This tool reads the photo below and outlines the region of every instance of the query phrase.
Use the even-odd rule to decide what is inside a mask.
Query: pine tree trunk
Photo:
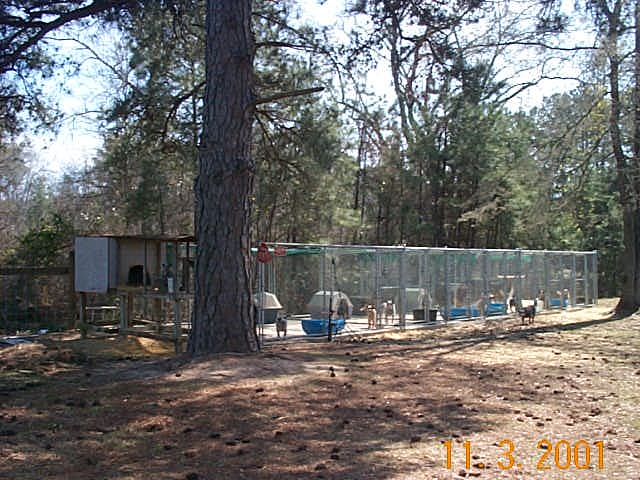
[[[609,30],[607,38],[609,51],[609,81],[611,89],[611,113],[609,126],[616,165],[617,178],[624,229],[623,234],[623,244],[624,250],[621,257],[622,289],[616,312],[622,316],[640,309],[640,180],[638,176],[640,172],[640,93],[637,88],[640,80],[640,30],[640,26],[636,23],[635,42],[636,57],[634,74],[636,83],[633,99],[634,121],[634,131],[632,143],[632,153],[629,158],[624,152],[620,127],[621,107],[619,84],[620,61],[618,53],[618,34],[620,26],[620,14],[623,2],[618,0],[611,10],[607,10],[607,5],[603,2],[600,7],[606,14],[609,22]],[[635,7],[635,18],[640,20],[640,1],[636,0]]]
[[[196,232],[198,241],[195,274],[195,302],[188,352],[192,355],[220,352],[252,352],[258,349],[251,299],[250,250],[250,213],[254,179],[254,164],[250,155],[251,135],[254,113],[253,100],[253,56],[254,44],[251,29],[251,0],[207,0],[206,83],[203,130],[199,159],[199,174],[196,184]]]
[[[621,195],[623,214],[624,233],[623,240],[624,250],[623,257],[623,283],[620,301],[616,309],[618,313],[624,314],[636,311],[640,306],[640,82],[640,23],[640,1],[636,0],[635,7],[636,26],[635,35],[635,87],[633,99],[634,121],[634,127],[632,155],[625,170],[619,173],[619,183],[625,190]]]
[[[624,315],[637,311],[640,305],[640,211],[630,205],[623,211],[624,234],[623,241],[624,249],[622,259],[622,288],[620,300],[616,308],[617,313]]]
[[[640,23],[640,1],[636,0],[635,5],[636,24],[635,29],[635,86],[633,98],[634,126],[631,157],[627,159],[622,150],[622,138],[619,128],[613,125],[613,119],[617,117],[618,126],[621,107],[619,93],[618,74],[620,63],[615,50],[611,61],[610,79],[612,94],[612,130],[618,130],[611,136],[617,163],[617,172],[624,227],[623,235],[622,276],[622,287],[620,300],[616,308],[616,313],[624,315],[634,312],[640,308],[640,89]],[[618,29],[619,18],[622,2],[617,2],[610,18],[610,29]],[[615,46],[617,42],[617,35],[614,42],[610,42]]]

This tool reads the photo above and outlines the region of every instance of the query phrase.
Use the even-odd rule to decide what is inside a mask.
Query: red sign
[[[279,257],[283,257],[286,256],[287,250],[285,246],[278,246],[274,247],[274,255]]]
[[[258,247],[257,258],[258,261],[262,263],[267,263],[271,261],[272,257],[271,253],[269,251],[268,246],[264,243],[260,243]]]

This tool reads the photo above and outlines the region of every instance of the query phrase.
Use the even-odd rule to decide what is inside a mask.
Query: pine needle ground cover
[[[503,323],[464,322],[455,326],[361,338],[340,337],[336,343],[276,343],[254,356],[222,355],[194,361],[171,355],[171,347],[142,339],[107,337],[82,340],[72,335],[50,336],[35,344],[0,349],[0,477],[15,479],[312,479],[437,479],[463,478],[508,479],[640,479],[640,316],[614,320],[610,315],[613,299],[588,309],[537,316],[533,325],[522,326],[516,317]]]

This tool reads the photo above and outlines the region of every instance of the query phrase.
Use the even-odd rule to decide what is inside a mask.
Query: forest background
[[[610,113],[615,105],[623,155],[632,153],[636,110],[634,56],[637,6],[630,2],[584,1],[569,6],[558,2],[480,1],[439,2],[409,1],[349,1],[338,15],[339,24],[322,26],[304,19],[302,1],[254,1],[253,26],[256,39],[255,79],[259,97],[253,139],[256,180],[251,222],[253,240],[494,248],[598,250],[601,296],[618,294],[624,225]],[[0,264],[45,265],[66,262],[74,233],[187,234],[194,232],[194,195],[204,96],[204,2],[192,0],[142,2],[48,2],[53,10],[43,14],[41,2],[7,2],[0,10],[0,68]],[[45,87],[48,80],[78,75],[90,63],[99,84],[108,86],[92,115],[104,144],[86,165],[53,177],[39,171],[28,138],[57,131],[67,121]],[[26,56],[9,59],[21,37],[10,28],[12,17],[35,22],[55,18],[54,6],[70,13],[84,4],[104,4],[100,13],[67,23],[31,45]],[[517,99],[550,82],[567,88],[525,108]],[[619,61],[619,97],[611,96],[611,55]],[[391,81],[384,99],[370,72],[387,72]],[[84,53],[76,58],[60,45],[69,41]],[[612,15],[617,13],[616,42],[612,45]]]

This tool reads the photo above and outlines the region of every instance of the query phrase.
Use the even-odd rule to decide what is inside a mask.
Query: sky
[[[95,114],[87,113],[97,111],[105,97],[105,82],[100,73],[99,65],[91,59],[89,54],[73,41],[66,40],[54,42],[60,49],[59,55],[69,55],[79,60],[80,65],[79,74],[69,77],[61,73],[56,76],[47,84],[46,91],[57,99],[64,115],[57,135],[50,133],[41,133],[29,137],[37,160],[34,168],[51,177],[59,177],[65,171],[71,169],[80,169],[91,164],[102,143]],[[325,26],[339,25],[342,20],[337,17],[344,8],[344,0],[327,0],[320,3],[316,0],[298,0],[303,19]],[[547,83],[540,88],[531,90],[514,102],[513,108],[526,108],[540,103],[544,95],[555,89],[564,89],[568,88]],[[384,68],[378,68],[369,78],[371,88],[379,92],[389,92],[391,83],[390,73]],[[65,36],[76,36],[84,41],[89,41],[87,32],[78,31]],[[101,42],[114,42],[118,40],[110,37],[98,39]]]
[[[91,58],[91,54],[74,39],[90,44],[94,42],[95,30],[90,28],[83,30],[73,30],[55,34],[55,40],[50,40],[50,45],[58,49],[55,54],[56,58],[67,57],[73,58],[78,65],[77,71],[73,76],[62,70],[55,73],[44,85],[44,93],[57,103],[64,117],[58,124],[56,132],[39,131],[35,134],[30,135],[29,140],[36,154],[36,168],[45,174],[55,177],[70,169],[78,169],[92,164],[92,160],[102,143],[98,128],[96,112],[100,107],[106,95],[106,85],[97,62]],[[98,42],[107,42],[112,41],[109,34],[105,34]]]
[[[98,110],[105,93],[101,84],[99,65],[95,61],[88,59],[91,55],[76,43],[66,40],[51,42],[61,49],[56,55],[69,55],[78,59],[81,64],[79,74],[69,77],[59,74],[48,82],[45,91],[57,99],[64,116],[57,133],[39,133],[28,137],[35,154],[35,169],[51,177],[59,177],[68,169],[80,169],[92,164],[95,156],[102,144],[95,115],[86,113]],[[344,0],[326,0],[321,4],[316,0],[298,0],[304,19],[311,19],[320,25],[329,25],[336,24],[336,15],[343,10]],[[56,35],[57,38],[77,35],[80,39],[89,43],[91,40],[86,32],[76,31],[70,34]],[[101,37],[100,42],[106,41]]]

